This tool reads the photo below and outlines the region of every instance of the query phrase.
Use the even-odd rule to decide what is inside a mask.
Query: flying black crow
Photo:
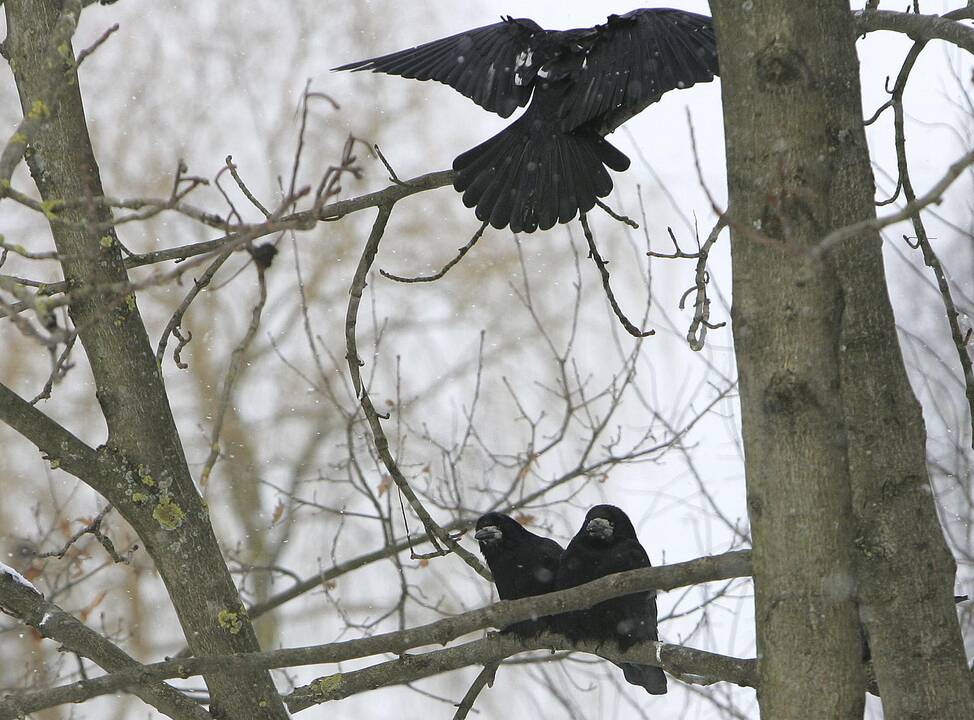
[[[531,105],[510,127],[453,160],[455,190],[462,192],[464,205],[476,208],[477,218],[501,229],[509,224],[514,232],[544,230],[593,209],[597,198],[608,196],[614,184],[604,166],[619,172],[628,169],[631,160],[603,138],[668,91],[712,80],[718,71],[715,37],[710,17],[678,10],[655,8],[608,16],[607,23],[590,28],[559,31],[544,30],[532,20],[505,17],[499,22],[395,53],[344,65],[334,70],[368,70],[421,80],[434,80],[449,85],[485,109],[507,118],[520,106]]]
[[[561,558],[556,580],[556,589],[567,589],[618,572],[651,566],[648,556],[639,542],[630,519],[620,508],[610,505],[598,505],[589,510],[581,528],[571,541]],[[613,641],[624,651],[639,641],[657,641],[657,606],[654,592],[641,592],[607,600],[586,610],[566,613],[557,617],[554,628],[573,640]],[[621,662],[620,666],[628,683],[643,687],[651,695],[665,694],[667,690],[666,677],[659,667]]]
[[[504,600],[518,599],[543,594],[554,590],[555,577],[562,548],[557,542],[530,532],[509,516],[491,511],[477,520],[475,536],[493,576],[500,598]],[[521,638],[529,637],[547,629],[545,619],[521,621],[506,628],[501,632],[510,632]]]

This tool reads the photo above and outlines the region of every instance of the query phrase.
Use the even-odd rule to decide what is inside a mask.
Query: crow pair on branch
[[[599,505],[589,509],[581,528],[564,550],[557,542],[529,531],[509,516],[499,513],[487,513],[478,519],[475,536],[492,574],[501,600],[517,599],[575,587],[610,574],[650,566],[648,555],[639,542],[634,527],[625,512],[613,505]],[[607,600],[588,609],[517,623],[503,630],[525,638],[546,630],[559,632],[573,641],[588,640],[614,643],[624,651],[638,642],[658,640],[656,599],[654,592],[641,592]],[[663,671],[657,667],[632,663],[620,663],[625,679],[655,695],[666,694],[667,684]]]
[[[464,205],[475,207],[477,218],[499,229],[509,225],[514,232],[542,231],[592,209],[598,198],[608,196],[614,184],[605,168],[623,172],[631,160],[604,137],[669,91],[712,80],[718,73],[716,42],[710,17],[672,9],[638,9],[622,15],[610,15],[605,23],[594,27],[561,31],[545,30],[530,19],[506,17],[499,22],[395,53],[344,65],[335,70],[368,70],[421,80],[433,80],[449,85],[485,109],[507,118],[519,107],[530,106],[510,127],[454,159],[455,189],[463,194]]]

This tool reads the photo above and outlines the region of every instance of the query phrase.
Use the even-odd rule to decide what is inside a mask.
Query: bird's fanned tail
[[[588,130],[566,131],[540,120],[530,110],[513,124],[488,140],[455,158],[453,168],[458,174],[454,182],[455,189],[463,194],[464,205],[476,208],[477,217],[499,229],[509,224],[514,232],[530,232],[550,229],[556,222],[567,223],[580,211],[587,212],[593,208],[597,198],[606,197],[614,186],[605,167],[621,172],[629,167],[630,161],[624,154],[595,132]]]
[[[626,681],[633,685],[643,687],[649,694],[656,695],[667,694],[667,682],[664,672],[657,667],[632,663],[614,663],[623,671]]]

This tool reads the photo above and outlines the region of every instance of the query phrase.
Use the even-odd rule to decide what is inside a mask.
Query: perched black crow
[[[335,70],[365,70],[445,83],[486,109],[505,118],[532,101],[523,115],[499,134],[457,157],[452,165],[457,174],[454,185],[468,207],[476,207],[477,218],[501,229],[509,224],[514,232],[544,230],[592,209],[597,198],[607,196],[614,185],[604,166],[616,171],[627,170],[630,159],[603,138],[668,91],[712,80],[718,71],[715,37],[710,17],[678,10],[653,8],[609,16],[606,23],[591,28],[556,31],[545,30],[531,20],[505,17],[502,21],[402,51],[341,66]]]
[[[618,572],[651,566],[648,556],[639,542],[630,519],[620,508],[610,505],[599,505],[590,509],[581,528],[562,555],[556,579],[556,589],[567,589]],[[658,641],[656,600],[654,592],[642,592],[615,598],[595,605],[587,610],[567,613],[556,617],[554,628],[573,640],[614,641],[623,651],[640,641]],[[667,689],[666,678],[661,668],[631,663],[618,664],[628,682],[642,687],[652,695],[666,694]]]
[[[556,541],[534,534],[507,515],[491,511],[477,520],[475,537],[491,571],[500,598],[504,600],[518,599],[542,594],[553,591],[555,579],[562,548]],[[502,630],[523,638],[534,635],[548,628],[544,618],[516,623]]]

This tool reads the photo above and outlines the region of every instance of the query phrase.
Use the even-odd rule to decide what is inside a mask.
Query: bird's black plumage
[[[618,572],[651,566],[648,556],[639,542],[630,519],[620,508],[610,505],[598,505],[589,510],[581,527],[562,555],[556,579],[556,589],[567,589]],[[557,617],[554,628],[573,640],[613,641],[624,651],[639,641],[658,641],[656,600],[654,592],[642,592],[611,599],[586,610],[566,613]],[[666,678],[661,668],[623,662],[620,666],[628,683],[643,687],[650,694],[666,694]]]
[[[445,83],[488,110],[505,117],[531,102],[524,114],[499,134],[454,159],[454,187],[463,194],[463,203],[475,209],[478,218],[500,228],[510,225],[513,232],[544,230],[592,209],[598,198],[607,196],[614,185],[605,167],[623,172],[631,161],[603,137],[670,90],[710,81],[718,72],[715,38],[710,17],[673,9],[655,8],[608,16],[607,23],[590,28],[561,31],[545,30],[529,19],[504,18],[500,22],[395,53],[341,66],[335,70],[365,70]]]
[[[538,535],[529,531],[508,515],[492,512],[480,517],[477,522],[475,537],[491,571],[500,598],[504,600],[518,599],[542,594],[553,591],[555,579],[562,548],[556,541]],[[547,629],[547,621],[542,618],[516,623],[503,630],[525,638]]]

